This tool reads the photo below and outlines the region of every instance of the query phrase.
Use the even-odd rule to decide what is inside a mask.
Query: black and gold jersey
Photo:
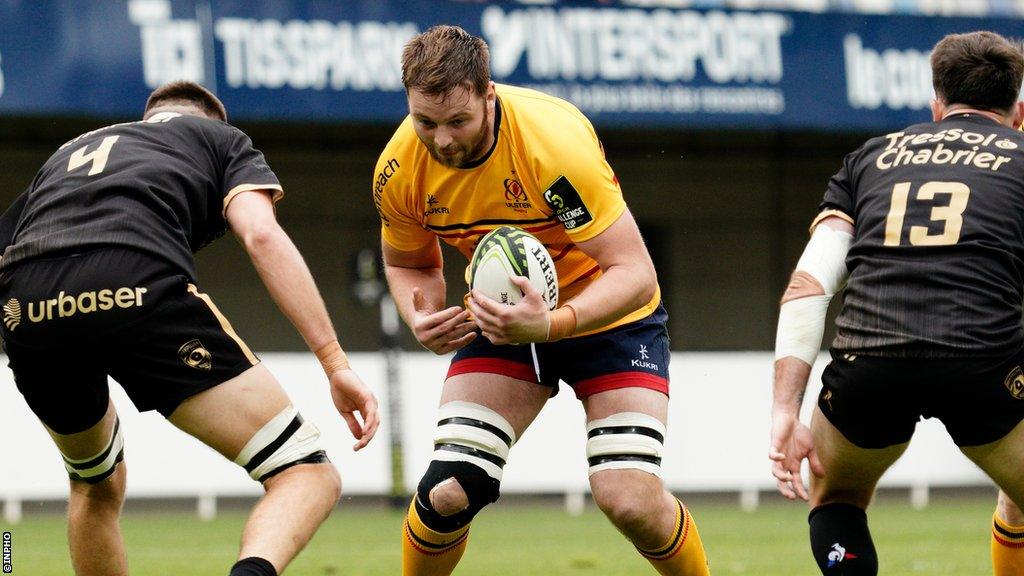
[[[818,219],[833,213],[852,221],[856,232],[846,261],[850,272],[833,349],[882,356],[928,357],[985,356],[1009,353],[1024,343],[1021,319],[1022,292],[1024,279],[1024,134],[981,115],[961,112],[939,122],[920,124],[870,140],[845,158],[842,168],[830,181]]]
[[[82,135],[65,144],[45,162],[27,191],[0,220],[5,249],[0,265],[4,270],[23,262],[113,247],[134,249],[170,263],[194,281],[196,276],[193,254],[226,231],[225,209],[235,195],[246,190],[270,190],[276,199],[282,194],[278,179],[245,134],[227,123],[164,111],[143,121],[112,125]]]

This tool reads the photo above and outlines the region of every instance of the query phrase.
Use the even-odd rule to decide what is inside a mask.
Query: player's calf
[[[994,576],[1008,576],[1021,573],[1024,569],[1024,514],[1005,492],[1000,491],[991,529],[990,549]]]

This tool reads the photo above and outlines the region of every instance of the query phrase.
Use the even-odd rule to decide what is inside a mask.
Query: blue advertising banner
[[[1020,20],[755,10],[644,8],[611,3],[560,2],[549,7],[509,2],[478,3],[449,0],[389,2],[372,0],[337,2],[298,0],[269,2],[165,0],[90,1],[68,0],[0,0],[0,114],[137,116],[148,93],[163,82],[183,78],[197,80],[217,92],[235,118],[281,121],[394,123],[406,112],[400,65],[401,48],[411,36],[437,23],[459,24],[490,44],[493,79],[499,82],[535,87],[573,101],[599,126],[851,130],[885,129],[925,119],[932,94],[928,56],[931,46],[947,33],[986,29],[1014,36],[1024,29]]]

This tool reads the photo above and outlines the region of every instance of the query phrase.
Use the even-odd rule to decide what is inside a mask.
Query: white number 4
[[[73,153],[70,158],[67,171],[70,172],[91,163],[91,167],[88,173],[89,177],[103,172],[113,145],[118,140],[119,136],[109,136],[104,138],[97,149],[92,152],[86,153],[88,146],[84,146]]]

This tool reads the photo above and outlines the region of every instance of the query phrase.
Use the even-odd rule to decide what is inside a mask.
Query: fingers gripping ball
[[[542,296],[548,308],[553,310],[558,304],[559,291],[557,274],[554,263],[547,250],[538,239],[526,231],[510,226],[501,226],[488,233],[479,241],[473,254],[467,274],[470,288],[479,290],[484,294],[498,302],[513,305],[522,299],[524,293],[509,279],[513,276],[525,276]]]

